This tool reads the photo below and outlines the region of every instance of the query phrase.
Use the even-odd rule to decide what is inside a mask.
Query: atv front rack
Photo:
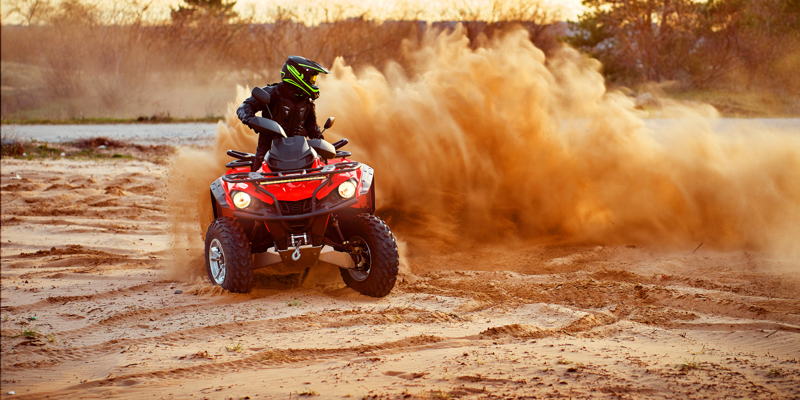
[[[277,181],[287,181],[293,179],[304,178],[304,175],[314,174],[316,176],[328,175],[352,172],[361,167],[361,162],[349,161],[351,162],[342,162],[330,164],[320,167],[308,169],[297,169],[274,172],[242,172],[229,174],[222,176],[222,180],[229,183],[259,183],[264,184],[287,183]]]
[[[316,196],[319,190],[331,182],[331,176],[336,174],[353,172],[362,166],[360,162],[351,161],[329,164],[319,168],[289,170],[277,172],[250,172],[236,173],[224,175],[221,179],[229,184],[244,183],[253,183],[257,191],[271,197],[274,203],[276,215],[270,215],[266,212],[259,213],[243,210],[236,210],[233,215],[259,220],[299,220],[331,212],[355,204],[358,198],[349,199],[333,207],[317,210],[317,200]],[[271,193],[263,187],[268,185],[312,180],[322,180],[321,184],[313,191],[311,198],[311,212],[297,215],[283,215],[279,205],[280,201]]]

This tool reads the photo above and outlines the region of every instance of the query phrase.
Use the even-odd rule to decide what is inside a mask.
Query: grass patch
[[[64,150],[60,147],[53,147],[47,143],[41,143],[30,141],[24,141],[19,139],[15,133],[2,136],[2,148],[0,155],[4,158],[10,157],[28,159],[55,158],[60,157]]]
[[[0,156],[5,157],[15,157],[22,156],[23,153],[25,153],[25,148],[21,141],[17,137],[16,133],[2,135],[0,151]]]
[[[13,336],[11,337],[13,338],[26,337],[36,338],[39,334],[36,328],[37,327],[27,327],[29,328],[25,328],[21,329],[20,334]]]
[[[27,147],[27,153],[29,159],[34,158],[53,158],[60,157],[62,153],[64,153],[63,149],[59,147],[52,147],[46,143],[45,144],[41,144],[34,147],[30,146]]]
[[[314,390],[305,388],[303,391],[299,392],[295,392],[300,396],[319,396],[320,394]]]
[[[55,144],[33,140],[19,140],[13,132],[12,134],[4,135],[2,139],[2,158],[11,158],[31,160],[54,159],[65,158],[75,160],[87,159],[92,160],[143,160],[161,164],[165,163],[167,158],[176,152],[175,147],[167,145],[141,145],[112,139],[105,137],[95,137],[80,139],[76,141]]]
[[[95,137],[80,139],[72,143],[76,147],[82,149],[95,148],[99,148],[102,146],[109,148],[123,148],[129,145],[125,142],[112,139],[102,136]]]
[[[102,159],[136,159],[132,155],[126,154],[115,153],[111,154],[101,152],[93,148],[86,148],[76,152],[74,152],[67,154],[67,158],[72,159],[84,159],[84,158],[93,160]]]
[[[262,355],[260,361],[277,360],[282,360],[287,359],[285,355],[281,353],[275,353],[275,352],[271,350],[266,353],[266,354]]]
[[[704,343],[700,351],[694,352],[690,352],[690,354],[695,355],[701,355],[705,354],[707,350],[706,351],[706,346]]]
[[[433,391],[430,392],[430,397],[433,399],[449,399],[453,397],[448,393],[440,389]]]
[[[691,360],[686,359],[685,358],[684,363],[676,365],[676,368],[683,371],[688,370],[694,370],[701,369],[703,368],[702,364],[698,361],[696,361],[694,355]]]
[[[220,348],[220,352],[223,348],[225,349],[229,352],[241,352],[243,349],[242,345],[240,340],[236,345],[231,347],[227,346],[223,346]]]
[[[779,377],[783,376],[783,372],[781,368],[776,368],[770,370],[767,375],[769,377]]]
[[[291,301],[285,301],[286,305],[290,307],[299,307],[301,304],[302,306],[302,301],[300,301],[296,299],[292,299]]]

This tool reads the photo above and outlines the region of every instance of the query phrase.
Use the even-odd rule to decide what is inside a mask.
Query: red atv
[[[270,267],[279,273],[304,272],[303,280],[321,258],[340,267],[341,275],[346,285],[365,295],[377,297],[386,296],[393,288],[398,273],[399,259],[396,243],[392,233],[384,221],[375,216],[375,186],[372,167],[349,159],[350,152],[337,150],[349,142],[346,138],[332,144],[322,139],[309,140],[303,136],[287,137],[276,121],[255,116],[249,126],[261,135],[273,135],[272,147],[260,168],[254,168],[255,155],[230,149],[226,154],[237,159],[225,165],[231,169],[211,184],[211,200],[215,220],[208,228],[205,240],[205,254],[207,273],[211,282],[231,292],[246,293],[252,289],[254,269]],[[257,87],[253,91],[253,96],[264,103],[269,103],[269,94]],[[335,119],[329,118],[323,129],[331,128]],[[329,246],[333,251],[323,252],[324,246]]]

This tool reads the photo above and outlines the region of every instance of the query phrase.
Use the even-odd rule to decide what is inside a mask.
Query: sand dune
[[[405,270],[391,296],[380,299],[366,298],[345,287],[333,266],[318,266],[301,286],[298,276],[257,276],[254,291],[246,295],[223,292],[187,267],[183,275],[165,267],[171,247],[165,200],[165,167],[141,161],[103,162],[2,160],[2,398],[301,398],[531,398],[535,397],[610,398],[795,398],[800,396],[800,283],[791,261],[751,251],[713,251],[704,247],[665,250],[654,246],[610,246],[521,243],[448,252],[422,251],[404,259]]]

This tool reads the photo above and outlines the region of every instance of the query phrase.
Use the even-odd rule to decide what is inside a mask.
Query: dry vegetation
[[[583,0],[588,10],[572,28],[576,33],[568,39],[571,44],[601,61],[606,79],[614,84],[634,86],[649,82],[671,82],[666,86],[681,97],[708,102],[729,113],[763,113],[767,107],[775,114],[800,114],[800,102],[797,95],[800,90],[800,49],[800,2],[793,0]],[[755,94],[758,102],[767,103],[766,107],[747,105]],[[742,100],[731,105],[731,94]]]
[[[109,12],[100,10],[89,2],[67,0],[56,6],[46,0],[11,0],[8,13],[19,14],[26,24],[2,27],[2,119],[38,118],[135,117],[142,115],[168,115],[180,117],[198,117],[220,115],[233,96],[236,84],[258,85],[277,79],[280,66],[290,54],[303,55],[330,66],[336,57],[343,57],[349,65],[359,68],[367,66],[382,68],[394,60],[413,74],[405,49],[419,45],[427,29],[426,22],[416,20],[413,9],[391,21],[378,22],[367,13],[348,19],[346,6],[327,10],[326,19],[317,24],[307,25],[300,19],[305,10],[275,7],[267,18],[273,23],[255,23],[254,17],[235,14],[218,2],[195,1],[174,11],[169,21],[154,21],[147,15],[148,6],[133,2]],[[477,45],[479,36],[493,33],[517,20],[530,31],[534,42],[542,48],[552,49],[557,46],[554,33],[546,29],[557,18],[535,6],[507,6],[499,1],[490,21],[478,21],[478,11],[467,8],[456,8],[457,17],[466,22],[470,37]],[[435,29],[453,28],[452,23],[435,23]]]
[[[146,146],[112,139],[105,137],[94,137],[84,138],[69,142],[59,143],[51,143],[20,139],[13,131],[12,133],[3,135],[1,158],[8,158],[34,160],[56,160],[60,159],[81,160],[108,160],[135,159],[148,161],[158,164],[166,164],[169,156],[175,153],[175,147],[167,145],[152,145]]]
[[[158,117],[164,119],[221,116],[237,85],[254,85],[277,80],[279,67],[289,54],[303,55],[330,66],[337,56],[356,68],[373,67],[384,69],[390,61],[398,63],[409,76],[417,72],[409,51],[420,47],[427,35],[463,24],[472,47],[484,46],[487,39],[521,25],[528,32],[532,42],[550,56],[566,41],[601,61],[610,85],[633,87],[640,93],[650,91],[641,85],[669,81],[667,94],[685,99],[710,102],[726,114],[763,115],[798,115],[800,83],[795,72],[800,66],[800,8],[794,0],[713,0],[708,2],[649,0],[584,0],[587,11],[577,23],[562,23],[557,12],[549,11],[539,3],[516,0],[493,0],[488,8],[478,9],[456,0],[440,17],[442,22],[427,23],[418,19],[422,11],[410,9],[382,22],[368,11],[353,12],[353,7],[339,5],[319,10],[273,7],[264,14],[238,14],[220,0],[189,0],[166,19],[154,17],[147,4],[138,0],[116,3],[109,11],[84,0],[10,0],[4,3],[4,17],[13,16],[22,24],[2,26],[2,119],[12,120]]]

